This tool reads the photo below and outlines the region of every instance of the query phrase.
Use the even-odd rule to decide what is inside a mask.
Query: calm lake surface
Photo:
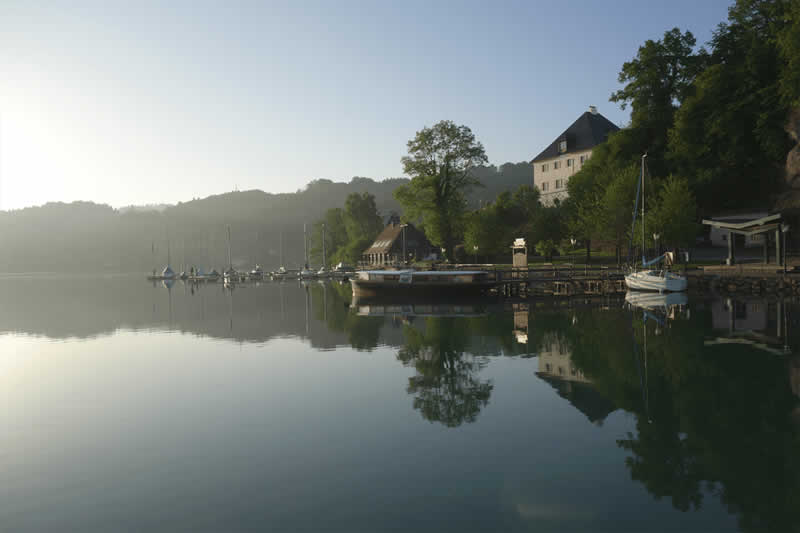
[[[351,309],[349,286],[269,282],[226,290],[220,284],[194,287],[178,282],[170,288],[131,277],[86,278],[0,277],[0,531],[580,531],[788,531],[800,528],[800,355],[800,305],[774,300],[729,301],[689,297],[688,305],[633,307],[620,298],[570,301],[417,303],[394,307],[368,301]]]

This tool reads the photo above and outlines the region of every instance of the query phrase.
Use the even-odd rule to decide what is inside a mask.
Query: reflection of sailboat
[[[667,253],[648,261],[645,257],[645,207],[644,194],[645,160],[647,154],[642,155],[641,180],[637,187],[636,203],[639,201],[639,191],[641,191],[641,198],[642,206],[641,211],[642,219],[641,223],[642,229],[642,267],[646,270],[631,272],[624,277],[628,289],[662,292],[666,291],[677,292],[685,291],[687,287],[687,281],[685,277],[665,270],[648,270],[650,266],[659,263],[667,257]],[[636,218],[636,207],[634,207],[633,218],[631,230],[631,244],[633,239],[633,234]]]
[[[647,309],[643,308],[643,319],[642,323],[643,329],[643,357],[640,361],[639,352],[639,346],[636,340],[636,336],[634,330],[634,314],[631,315],[631,332],[634,348],[633,353],[640,381],[640,386],[642,394],[642,400],[648,422],[652,422],[649,411],[649,388],[648,377],[647,354],[647,318],[654,318],[657,324],[663,323],[659,318],[655,317],[649,313]],[[642,371],[642,366],[644,366],[644,374]]]
[[[662,294],[649,292],[630,291],[626,293],[625,301],[633,306],[652,311],[669,311],[672,307],[686,305],[688,302],[688,297],[685,292],[669,293]]]

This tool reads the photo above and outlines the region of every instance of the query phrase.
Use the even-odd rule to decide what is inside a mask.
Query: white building
[[[736,224],[747,222],[768,216],[767,211],[751,210],[732,213],[720,214],[711,217],[711,220],[721,222]],[[738,248],[743,247],[747,248],[763,246],[765,234],[764,233],[746,236],[733,234],[736,240],[735,245]],[[729,234],[727,230],[717,227],[711,226],[709,236],[712,246],[721,247],[727,247]]]
[[[531,161],[533,168],[533,185],[540,190],[542,202],[547,205],[552,204],[555,199],[564,200],[567,196],[567,184],[569,179],[575,172],[579,171],[591,155],[593,148],[606,140],[609,134],[619,130],[619,128],[598,112],[595,106],[590,106],[589,111],[585,112],[547,147]]]

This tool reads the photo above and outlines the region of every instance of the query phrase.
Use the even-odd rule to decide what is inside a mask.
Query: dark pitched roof
[[[574,407],[586,416],[592,423],[601,424],[609,414],[616,410],[616,406],[609,400],[599,392],[590,384],[578,382],[570,382],[542,372],[536,372],[537,376],[545,381],[555,389],[558,395],[565,399]]]
[[[401,237],[402,233],[402,226],[399,222],[399,218],[394,222],[390,222],[384,229],[375,239],[372,245],[366,250],[361,254],[384,253],[388,253],[397,239]],[[415,228],[412,224],[408,224],[406,231],[407,244],[409,248],[418,246],[429,247],[433,246],[428,241],[423,233]]]
[[[585,112],[544,150],[530,162],[534,163],[540,160],[554,158],[561,154],[559,150],[559,142],[565,138],[567,142],[567,153],[589,149],[605,141],[609,134],[619,130],[617,126],[599,113]]]

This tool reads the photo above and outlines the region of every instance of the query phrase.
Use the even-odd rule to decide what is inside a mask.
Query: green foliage
[[[640,176],[640,168],[633,164],[618,172],[606,188],[602,198],[598,205],[596,222],[600,227],[600,235],[614,244],[617,262],[621,261],[622,252],[629,239],[633,208],[635,204],[636,183]]]
[[[620,143],[628,138],[628,132],[624,130],[611,136],[609,141],[595,148],[591,157],[581,170],[571,177],[567,185],[569,196],[564,206],[566,221],[566,231],[570,236],[589,242],[593,240],[608,239],[615,244],[618,252],[624,241],[630,226],[633,202],[640,163],[633,153],[628,153],[623,157],[619,151]]]
[[[552,239],[545,239],[537,242],[535,246],[536,252],[543,256],[547,261],[552,260],[553,253],[556,251],[556,245]]]
[[[382,230],[383,226],[382,219],[378,212],[374,196],[367,193],[352,193],[346,198],[344,218],[346,233],[350,241],[365,239],[372,239]]]
[[[477,245],[479,254],[489,257],[500,257],[504,253],[508,254],[508,248],[523,221],[517,216],[516,207],[509,192],[502,192],[496,200],[479,210],[472,212],[466,217],[464,242],[466,252],[472,252]]]
[[[666,32],[661,40],[648,40],[639,48],[636,58],[624,63],[619,74],[619,82],[626,85],[611,95],[610,101],[620,103],[623,110],[629,102],[632,108],[630,128],[615,143],[629,144],[621,152],[634,158],[646,152],[650,154],[651,165],[656,173],[664,172],[663,163],[667,142],[667,132],[672,125],[677,103],[683,101],[686,96],[692,92],[692,83],[707,61],[707,53],[702,49],[697,53],[693,52],[696,40],[690,32],[681,33],[677,27]],[[630,161],[621,160],[620,164],[625,165]]]
[[[790,106],[800,104],[800,3],[783,0],[738,0],[729,10],[728,21],[716,29],[708,52],[704,49],[695,50],[696,41],[691,33],[672,28],[660,40],[644,42],[633,59],[623,64],[618,79],[625,86],[612,94],[610,100],[632,108],[631,124],[594,149],[591,160],[568,181],[569,198],[565,203],[570,234],[587,242],[598,239],[612,242],[619,252],[629,230],[630,207],[634,190],[632,168],[646,152],[653,177],[650,190],[660,191],[658,200],[647,204],[661,210],[648,209],[646,246],[650,246],[652,232],[661,233],[663,245],[692,244],[696,229],[697,205],[704,212],[769,204],[782,185],[783,167],[791,143],[784,129]],[[664,179],[673,174],[681,178]],[[633,237],[641,241],[638,230]]]
[[[781,99],[780,80],[786,66],[775,42],[788,2],[741,0],[729,11],[729,22],[717,28],[711,43],[713,48],[708,67],[697,77],[693,92],[684,99],[669,135],[669,145],[672,170],[687,177],[702,206],[714,209],[740,207],[767,202],[780,186],[784,163],[790,144],[784,128],[789,109]]]
[[[658,200],[654,209],[652,227],[654,231],[660,234],[660,242],[667,247],[682,247],[691,245],[695,241],[699,227],[696,221],[697,205],[694,197],[685,178],[674,176],[669,176],[658,193]]]
[[[780,90],[784,104],[792,106],[800,106],[800,2],[790,2],[784,14],[783,27],[778,31],[777,42],[778,49],[784,64],[780,79]]]
[[[327,266],[333,263],[332,259],[339,249],[348,244],[348,236],[346,231],[344,210],[340,208],[333,208],[326,211],[325,216],[322,220],[315,222],[312,231],[312,245],[310,251],[310,256],[313,263],[322,264],[322,255],[323,250],[322,243],[322,239],[323,233],[325,238],[325,247]]]
[[[540,241],[549,240],[553,243],[559,242],[565,237],[566,229],[565,210],[559,206],[541,206],[539,190],[527,184],[518,188],[513,194],[508,192],[501,193],[493,202],[467,216],[464,240],[465,252],[469,255],[478,245],[478,254],[491,260],[508,261],[510,254],[510,247],[515,238],[523,237],[529,245],[534,245]]]
[[[340,262],[355,264],[360,260],[361,254],[373,241],[383,228],[382,220],[377,210],[374,197],[368,193],[350,193],[345,202],[345,208],[334,208],[327,211],[323,220],[317,221],[314,225],[310,255],[313,263],[322,264],[322,227],[325,223],[325,237],[327,268]]]
[[[402,158],[404,172],[412,178],[410,183],[395,190],[395,197],[404,206],[406,219],[418,221],[432,243],[443,248],[448,259],[453,259],[453,248],[461,235],[466,205],[465,193],[472,187],[481,183],[470,173],[475,166],[488,162],[483,146],[467,126],[458,126],[451,121],[442,121],[431,127],[427,127],[417,132],[414,138],[407,143],[408,155]]]

